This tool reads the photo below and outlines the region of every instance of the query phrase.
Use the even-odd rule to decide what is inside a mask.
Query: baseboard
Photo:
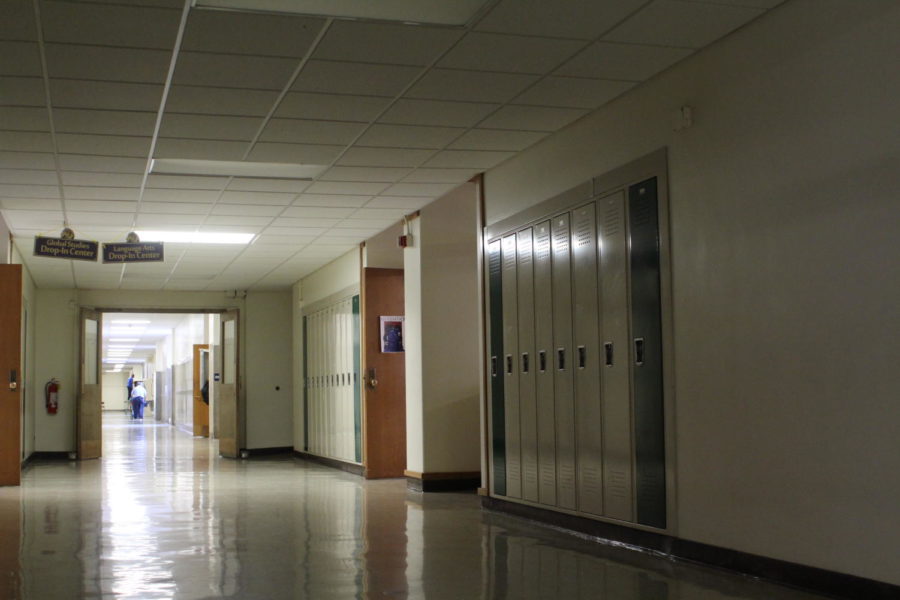
[[[355,463],[351,463],[331,458],[323,457],[296,450],[293,450],[293,455],[298,458],[347,472],[362,477],[364,476],[364,466]]]
[[[294,451],[290,445],[285,447],[273,447],[263,448],[241,449],[242,457],[245,458],[251,458],[261,456],[267,456],[285,454],[290,454]],[[245,452],[247,456],[243,456]]]
[[[511,514],[565,529],[643,549],[655,551],[673,558],[707,565],[734,571],[776,583],[849,600],[892,600],[900,598],[900,586],[828,570],[742,552],[652,532],[594,520],[490,497],[482,497],[482,506],[486,509]]]
[[[473,491],[478,489],[481,484],[481,472],[430,472],[422,473],[408,470],[403,472],[406,478],[408,489],[419,492]]]
[[[21,468],[24,469],[34,463],[40,461],[66,461],[70,460],[68,451],[35,451],[24,460],[21,464]]]

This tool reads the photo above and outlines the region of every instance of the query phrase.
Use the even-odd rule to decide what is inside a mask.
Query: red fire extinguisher
[[[59,382],[56,378],[52,378],[45,384],[45,401],[46,409],[48,414],[56,414],[58,411],[58,395],[60,386]]]

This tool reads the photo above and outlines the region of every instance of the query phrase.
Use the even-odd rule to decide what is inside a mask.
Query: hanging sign
[[[92,261],[96,261],[98,257],[98,242],[93,241],[36,236],[34,244],[34,256]]]
[[[136,243],[103,243],[103,263],[159,262],[164,261],[164,251],[163,242],[140,242]]]

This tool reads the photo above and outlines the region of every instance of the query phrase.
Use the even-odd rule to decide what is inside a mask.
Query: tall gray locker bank
[[[670,531],[673,493],[672,395],[669,387],[671,324],[666,165],[665,151],[659,151],[613,172],[594,179],[486,229],[486,272],[488,301],[490,494],[498,498],[587,517]]]

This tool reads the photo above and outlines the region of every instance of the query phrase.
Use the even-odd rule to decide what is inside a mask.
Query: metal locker
[[[598,515],[603,515],[602,422],[600,398],[598,286],[597,276],[598,272],[595,204],[591,203],[575,209],[572,213],[571,251],[573,292],[573,371],[577,422],[577,474],[578,506],[580,511]]]
[[[517,246],[518,349],[519,393],[522,469],[522,497],[527,500],[537,502],[539,498],[538,489],[537,434],[537,422],[535,392],[535,376],[534,359],[535,355],[533,241],[532,229],[529,228],[516,234]]]
[[[625,215],[625,191],[619,191],[597,201],[600,238],[602,251],[600,255],[602,344],[601,353],[601,393],[603,417],[602,430],[604,481],[604,513],[607,517],[633,522],[633,497],[632,426],[631,406],[628,284],[627,269],[628,262]]]
[[[488,281],[490,334],[490,346],[488,371],[490,375],[491,415],[491,451],[493,486],[494,494],[506,495],[506,450],[504,394],[503,347],[502,264],[501,242],[497,240],[488,244],[487,252],[488,258]]]
[[[637,522],[644,525],[666,528],[666,498],[662,358],[662,343],[659,232],[656,177],[628,187],[629,265],[630,269],[632,329],[631,335],[633,375],[636,497]]]
[[[534,284],[534,301],[535,333],[533,366],[535,381],[535,392],[536,400],[539,480],[539,501],[544,504],[555,505],[557,501],[556,490],[556,445],[553,356],[554,347],[553,338],[553,318],[550,221],[536,225],[533,230]]]
[[[502,294],[503,316],[503,345],[504,397],[506,428],[507,496],[520,499],[522,493],[521,446],[520,409],[517,359],[518,347],[517,255],[517,243],[515,234],[502,238]]]
[[[577,507],[576,490],[575,441],[575,410],[571,361],[572,333],[572,307],[569,215],[567,213],[551,219],[551,246],[553,321],[553,343],[552,356],[547,359],[554,371],[554,390],[557,450],[557,506],[573,510]]]

